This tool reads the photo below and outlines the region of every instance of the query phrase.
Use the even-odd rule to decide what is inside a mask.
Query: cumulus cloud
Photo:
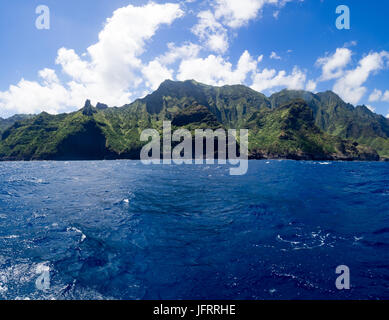
[[[369,102],[376,102],[380,101],[385,102],[389,102],[389,90],[387,90],[384,92],[380,91],[382,90],[375,89],[371,94],[369,97]]]
[[[54,70],[50,69],[43,69],[38,74],[40,81],[28,81],[22,78],[17,85],[11,85],[8,90],[4,92],[0,92],[0,107],[5,114],[15,112],[28,114],[38,112],[44,110],[51,113],[56,113],[63,110],[63,106],[67,104],[70,98],[69,93],[59,82]]]
[[[361,59],[355,68],[347,70],[348,65],[352,62],[352,57],[353,53],[350,49],[343,47],[345,48],[338,48],[335,53],[318,59],[316,65],[322,67],[322,73],[318,81],[336,80],[332,89],[346,101],[353,104],[358,104],[368,90],[364,85],[371,75],[387,67],[389,58],[389,53],[385,51],[379,52],[372,52]],[[389,100],[389,90],[386,96],[381,91],[376,89],[369,95],[369,102],[384,101],[384,96]]]
[[[196,57],[191,59],[182,60],[179,69],[177,76],[178,80],[194,79],[205,84],[221,86],[222,85],[228,85],[246,83],[253,89],[261,92],[272,89],[285,87],[289,89],[305,89],[306,83],[306,73],[295,66],[289,75],[285,70],[278,71],[274,69],[267,69],[259,70],[258,65],[263,59],[263,54],[256,59],[246,50],[241,56],[235,67],[227,60],[221,56],[211,55],[205,58]],[[310,81],[307,85],[313,91],[316,87],[316,82]]]
[[[306,80],[306,74],[296,66],[293,70],[290,74],[283,70],[277,72],[275,69],[269,69],[265,68],[260,72],[256,73],[253,78],[253,82],[251,86],[254,89],[261,92],[265,90],[276,88],[284,87],[295,90],[304,89]]]
[[[164,24],[168,25],[184,14],[177,4],[166,4],[162,5],[151,3],[141,7],[129,6],[116,10],[108,20],[99,36],[99,41],[87,49],[90,61],[81,60],[74,52],[69,53],[70,50],[63,49],[59,50],[57,61],[68,75],[92,93],[88,96],[93,100],[102,100],[109,104],[123,104],[129,101],[131,94],[128,89],[136,87],[142,82],[142,75],[149,75],[150,65],[158,68],[157,74],[168,73],[167,69],[155,63],[142,67],[140,55],[144,53],[146,42],[153,37],[159,27]]]
[[[53,113],[72,111],[80,107],[88,97],[93,103],[100,102],[118,106],[128,103],[135,98],[156,89],[165,79],[181,80],[193,79],[211,85],[246,84],[261,92],[283,88],[315,91],[321,81],[334,81],[333,90],[348,102],[357,104],[367,91],[365,84],[370,76],[387,66],[389,59],[389,52],[373,52],[362,58],[354,68],[350,67],[354,53],[347,47],[339,48],[332,54],[328,54],[318,59],[315,64],[321,69],[320,77],[307,81],[307,72],[296,66],[291,70],[278,70],[259,66],[263,59],[263,55],[255,56],[244,50],[236,63],[231,61],[226,54],[229,47],[229,34],[259,16],[264,5],[273,5],[277,11],[287,2],[293,0],[215,0],[209,9],[202,9],[197,15],[197,21],[190,31],[198,38],[198,42],[168,43],[166,52],[159,53],[145,61],[144,55],[154,36],[161,27],[170,25],[185,14],[178,3],[158,4],[151,2],[143,6],[130,5],[116,10],[106,22],[98,36],[98,41],[81,54],[70,48],[59,48],[55,62],[61,72],[46,68],[39,70],[36,81],[21,80],[4,92],[0,92],[0,109],[3,114],[24,113],[37,113],[44,110]],[[384,101],[389,102],[389,90],[384,92],[377,89],[369,95],[369,102]],[[282,59],[275,51],[270,54],[271,59]],[[67,79],[65,83],[59,79]]]
[[[360,60],[357,67],[354,69],[346,71],[343,76],[338,79],[334,85],[333,90],[341,96],[345,100],[353,104],[357,104],[365,94],[368,89],[364,86],[363,86],[370,76],[372,74],[386,67],[389,57],[389,53],[385,51],[379,52],[381,53],[375,52],[371,53]]]
[[[278,54],[274,51],[273,51],[270,56],[270,59],[281,60],[281,57],[277,55]]]
[[[163,63],[161,64],[169,65],[174,63],[179,60],[181,60],[193,58],[198,56],[200,51],[201,51],[201,46],[197,44],[194,44],[190,42],[189,42],[187,43],[186,43],[181,46],[177,46],[173,43],[168,43],[168,51],[164,54],[156,59]]]
[[[369,102],[376,102],[380,100],[382,96],[382,92],[383,91],[376,89],[371,94],[369,97]]]
[[[179,67],[177,78],[179,80],[195,79],[196,80],[211,85],[239,84],[244,82],[250,73],[256,72],[258,62],[250,55],[248,51],[245,51],[241,56],[235,68],[233,68],[232,64],[220,56],[210,55],[205,58],[195,58],[182,61]]]
[[[56,62],[61,68],[63,73],[70,77],[70,81],[65,84],[60,84],[54,70],[45,69],[39,72],[41,81],[30,82],[23,79],[16,85],[12,85],[6,92],[0,92],[0,108],[17,112],[36,112],[44,110],[54,113],[80,106],[86,98],[90,98],[93,102],[103,101],[111,105],[121,105],[129,102],[132,92],[145,80],[151,87],[155,87],[155,80],[151,80],[152,75],[160,78],[171,75],[170,70],[157,62],[151,62],[144,65],[140,57],[144,53],[147,43],[162,25],[169,25],[184,14],[179,5],[174,3],[158,4],[151,2],[147,5],[138,7],[130,5],[116,10],[106,22],[103,29],[99,34],[97,43],[87,48],[86,54],[81,57],[72,49],[62,48],[58,51]]]
[[[389,91],[388,90],[386,91],[385,92],[382,97],[382,101],[387,102],[389,102]]]
[[[224,24],[232,28],[238,28],[242,26],[247,24],[251,20],[257,18],[261,10],[265,5],[269,4],[273,5],[282,6],[286,3],[293,0],[216,0],[215,7],[215,17],[222,20]]]
[[[160,83],[167,79],[172,79],[173,77],[173,70],[167,68],[157,61],[151,61],[149,64],[143,67],[142,72],[146,80],[146,85],[152,89],[154,90],[157,89]]]
[[[91,99],[93,104],[99,101],[112,105],[123,105],[142,94],[157,88],[160,82],[166,79],[186,80],[192,78],[210,84],[218,85],[244,83],[249,79],[254,79],[258,73],[257,66],[262,60],[263,55],[255,59],[245,50],[235,66],[224,55],[229,47],[229,29],[235,29],[246,24],[260,15],[262,8],[267,4],[276,6],[276,11],[287,2],[291,0],[216,0],[209,9],[200,11],[197,16],[198,21],[191,30],[199,38],[200,44],[188,42],[180,45],[169,43],[167,52],[144,62],[144,55],[151,40],[162,26],[168,26],[185,14],[178,3],[158,4],[151,2],[143,6],[130,5],[115,10],[110,18],[106,20],[96,43],[86,49],[85,53],[79,53],[71,48],[60,48],[55,59],[58,70],[45,68],[38,72],[37,80],[31,81],[23,79],[0,94],[0,107],[2,114],[25,113],[37,113],[44,110],[53,113],[72,111],[80,107],[87,98]],[[300,81],[299,74],[286,75],[282,70],[274,79],[265,79],[277,83],[281,83],[291,80],[292,86]],[[200,53],[206,50],[216,53],[200,57]],[[256,80],[260,78],[260,72]]]
[[[217,21],[213,13],[209,10],[200,12],[197,16],[199,20],[197,24],[192,28],[192,32],[197,35],[210,51],[213,51],[218,53],[222,53],[226,52],[229,46],[228,39],[227,30],[221,23]]]
[[[196,58],[201,50],[200,46],[192,43],[188,43],[178,47],[173,43],[169,43],[167,52],[151,61],[146,65],[142,68],[142,72],[146,87],[153,90],[157,89],[160,83],[167,79],[174,79],[174,69],[167,67],[178,61],[186,60]]]
[[[213,10],[208,9],[200,12],[197,16],[198,22],[192,29],[193,33],[198,36],[208,49],[217,53],[222,54],[226,52],[229,46],[228,28],[232,29],[236,29],[248,24],[249,21],[258,17],[263,7],[268,4],[279,8],[285,5],[286,3],[295,0],[216,0],[213,4]],[[276,18],[278,18],[279,10],[278,10],[272,15]]]
[[[320,78],[321,81],[325,81],[338,78],[343,75],[345,67],[351,62],[352,52],[349,48],[338,48],[334,54],[329,56],[323,57],[318,59],[316,63],[317,65],[322,67],[322,74]]]
[[[315,92],[315,91],[317,87],[317,82],[314,81],[314,80],[310,80],[307,82],[306,89],[306,90],[311,92]]]

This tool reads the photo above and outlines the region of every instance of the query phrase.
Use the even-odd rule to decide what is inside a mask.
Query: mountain
[[[257,113],[248,124],[250,131],[250,143],[251,157],[258,159],[264,158],[269,159],[279,158],[307,160],[352,160],[356,159],[363,160],[379,160],[379,156],[372,148],[361,145],[357,142],[344,139],[324,132],[316,126],[313,111],[304,100],[293,100],[271,110],[263,110]]]
[[[282,90],[284,91],[271,95],[270,100],[273,108],[293,99],[301,99],[305,101],[313,111],[316,125],[325,132],[340,137],[357,141],[358,143],[368,145],[377,150],[381,157],[389,158],[389,120],[383,116],[373,113],[365,106],[359,106],[355,107],[350,104],[345,103],[340,97],[331,91],[315,94],[303,91]]]
[[[249,142],[250,158],[277,158],[331,160],[379,160],[379,154],[382,158],[389,157],[389,124],[388,120],[373,113],[363,106],[354,107],[343,102],[338,96],[331,92],[314,94],[309,92],[284,90],[269,97],[242,85],[216,87],[202,84],[192,80],[182,82],[168,81],[162,83],[156,91],[123,107],[109,108],[100,102],[94,108],[88,99],[81,110],[67,114],[51,115],[44,113],[16,121],[2,132],[0,142],[0,160],[79,160],[102,159],[137,159],[144,143],[140,142],[140,134],[145,129],[152,128],[161,132],[164,119],[172,121],[173,129],[184,128],[194,131],[199,128],[250,129]]]
[[[135,111],[137,112],[141,111],[151,115],[158,115],[170,120],[177,111],[195,104],[206,106],[217,118],[221,122],[227,126],[233,128],[241,127],[246,121],[252,113],[263,107],[270,108],[270,103],[266,96],[242,85],[216,87],[202,84],[192,80],[181,82],[176,82],[168,80],[161,84],[157,90],[143,99],[140,99],[131,104],[124,107],[124,110],[131,112]]]
[[[14,124],[15,122],[33,117],[33,115],[19,114],[17,115],[15,115],[6,119],[4,119],[0,117],[0,133],[4,131],[6,129]]]

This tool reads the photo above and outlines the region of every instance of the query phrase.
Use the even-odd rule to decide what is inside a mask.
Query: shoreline
[[[389,158],[381,158],[378,160],[351,159],[336,159],[320,158],[310,159],[306,158],[304,159],[281,157],[275,158],[257,158],[249,157],[247,161],[285,161],[308,162],[324,162],[322,161],[329,162],[364,162],[369,163],[367,162],[378,163],[384,163],[389,162]],[[0,163],[13,162],[85,162],[108,161],[141,161],[140,159],[128,158],[116,158],[114,159],[0,159]],[[215,159],[215,164],[217,164],[218,159]],[[160,165],[163,164],[161,159]],[[196,160],[192,158],[193,162]]]

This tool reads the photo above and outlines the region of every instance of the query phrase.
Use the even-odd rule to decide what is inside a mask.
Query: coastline
[[[261,157],[263,158],[249,156],[248,161],[275,161],[279,160],[290,161],[299,161],[304,162],[309,161],[318,162],[322,161],[339,162],[389,162],[389,158],[379,158],[378,160],[364,159],[340,158],[322,158],[286,157]],[[0,163],[11,162],[46,162],[50,161],[55,162],[76,162],[99,161],[140,161],[140,158],[106,158],[76,159],[72,158],[66,159],[4,159],[0,158]],[[215,163],[219,160],[215,159]],[[192,159],[193,161],[196,159]]]

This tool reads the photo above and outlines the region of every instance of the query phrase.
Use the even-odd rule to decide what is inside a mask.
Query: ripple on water
[[[246,176],[230,176],[227,167],[218,165],[192,166],[143,166],[137,161],[0,163],[0,299],[172,299],[211,298],[218,299],[247,298],[251,299],[298,298],[343,299],[388,298],[389,277],[382,261],[389,260],[389,203],[387,199],[388,164],[363,163],[271,161],[249,161],[249,170]],[[355,287],[348,293],[337,292],[334,287],[336,265],[347,264],[352,270]],[[50,274],[50,288],[38,290],[35,283],[43,271]],[[373,279],[380,279],[378,287]]]

